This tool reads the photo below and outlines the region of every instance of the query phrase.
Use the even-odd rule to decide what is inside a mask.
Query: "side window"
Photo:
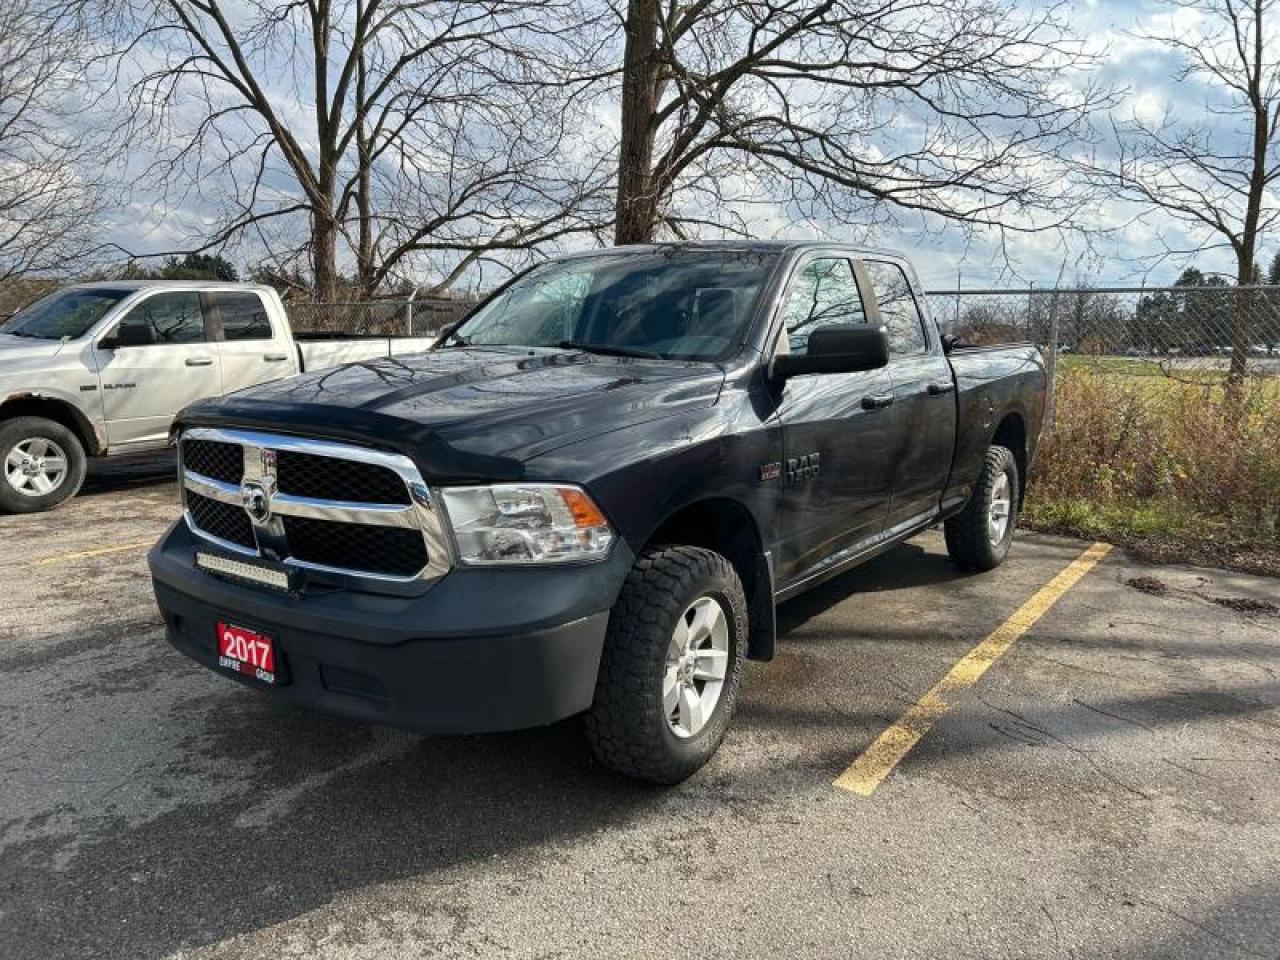
[[[870,279],[883,323],[887,329],[891,354],[899,356],[925,353],[927,346],[921,314],[905,273],[899,265],[890,262],[867,260],[863,265]]]
[[[783,309],[786,337],[791,353],[801,353],[806,350],[809,336],[814,330],[824,326],[867,323],[867,319],[850,262],[842,258],[822,258],[811,261],[793,278]]]
[[[216,292],[206,295],[220,317],[223,339],[227,341],[268,340],[272,339],[272,330],[265,304],[257,293],[250,292]]]
[[[205,341],[205,328],[199,293],[186,291],[161,293],[147,298],[128,312],[118,325],[118,335],[122,341],[132,345],[186,344]]]

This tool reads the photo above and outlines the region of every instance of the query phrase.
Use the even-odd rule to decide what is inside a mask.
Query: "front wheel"
[[[945,539],[949,555],[963,568],[978,571],[990,570],[1002,563],[1009,550],[1016,524],[1019,495],[1019,479],[1017,461],[1012,451],[1002,446],[994,445],[988,448],[977,484],[964,510],[947,520],[944,525]]]
[[[17,417],[0,423],[0,463],[4,472],[0,479],[0,513],[28,513],[51,509],[74,496],[84,481],[87,465],[85,450],[78,437],[63,424],[41,417]]]
[[[611,613],[593,704],[585,719],[586,734],[595,754],[604,764],[628,776],[668,784],[681,782],[705,764],[719,746],[734,711],[742,677],[748,624],[746,599],[737,574],[727,559],[708,549],[670,545],[646,551],[636,560]]]

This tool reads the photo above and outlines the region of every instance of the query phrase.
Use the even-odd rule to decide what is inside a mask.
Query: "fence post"
[[[404,312],[405,322],[405,336],[413,336],[413,311],[414,303],[420,288],[415,285],[405,304]]]
[[[1046,372],[1047,384],[1044,422],[1050,432],[1054,429],[1054,422],[1056,410],[1056,368],[1059,336],[1058,313],[1060,294],[1059,288],[1055,287],[1050,303],[1048,350],[1046,361]]]
[[[1027,305],[1025,317],[1025,330],[1028,341],[1033,341],[1032,323],[1033,319],[1034,287],[1034,281],[1029,281],[1027,296]]]

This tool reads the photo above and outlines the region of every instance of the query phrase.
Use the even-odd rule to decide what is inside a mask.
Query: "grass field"
[[[1221,372],[1201,371],[1192,376],[1166,376],[1155,363],[1125,358],[1065,357],[1059,363],[1056,390],[1056,423],[1044,434],[1037,469],[1028,491],[1025,522],[1034,528],[1120,542],[1159,559],[1199,560],[1280,575],[1280,378],[1249,378],[1235,398],[1229,397]]]

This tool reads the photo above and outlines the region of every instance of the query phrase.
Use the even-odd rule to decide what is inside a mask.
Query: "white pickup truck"
[[[423,351],[434,345],[432,337],[294,336],[280,296],[271,287],[240,283],[161,281],[94,282],[65,288],[31,304],[0,325],[0,512],[23,513],[49,509],[74,496],[84,479],[88,457],[110,456],[164,448],[174,415],[194,401],[270,381],[342,364]]]

